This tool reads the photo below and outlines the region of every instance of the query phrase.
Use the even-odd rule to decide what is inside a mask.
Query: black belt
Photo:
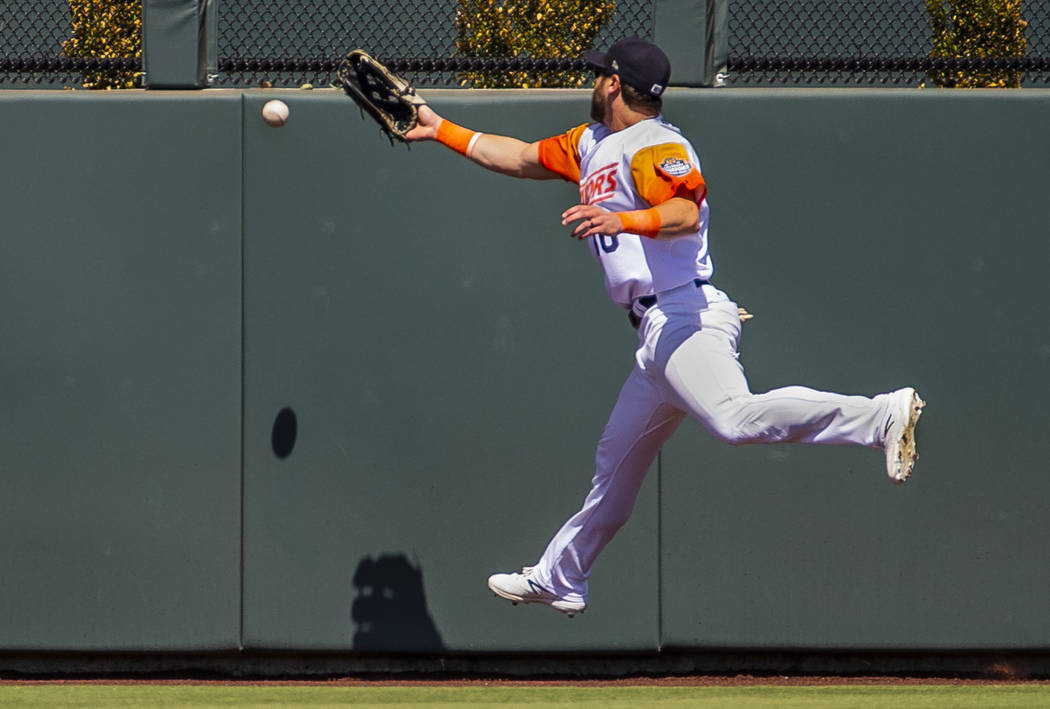
[[[657,303],[657,296],[653,294],[637,298],[634,302],[641,307],[643,311],[648,309]],[[628,315],[629,321],[635,330],[639,327],[641,320],[640,316],[635,313],[632,308],[628,310]],[[705,279],[696,278],[693,282],[698,289],[704,285],[708,285],[709,281]]]

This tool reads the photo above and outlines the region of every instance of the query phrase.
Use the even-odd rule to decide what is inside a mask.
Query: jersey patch
[[[682,177],[690,173],[693,169],[692,164],[687,160],[682,159],[678,157],[668,157],[659,164],[659,169],[665,173],[673,177]]]

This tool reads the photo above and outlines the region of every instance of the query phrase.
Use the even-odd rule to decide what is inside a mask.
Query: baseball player
[[[916,457],[914,429],[924,403],[912,387],[871,397],[841,395],[793,385],[756,395],[750,391],[736,353],[743,315],[735,303],[712,283],[713,265],[708,249],[709,206],[699,159],[690,142],[661,116],[661,96],[670,78],[670,61],[658,47],[637,37],[618,41],[605,54],[591,49],[583,57],[596,72],[590,123],[579,125],[563,134],[531,143],[503,136],[475,132],[444,119],[427,107],[420,108],[418,126],[408,133],[409,140],[437,140],[488,170],[523,178],[567,180],[579,184],[580,202],[563,212],[561,220],[602,265],[608,297],[626,310],[639,335],[634,367],[622,389],[597,448],[595,474],[583,507],[558,530],[537,562],[518,573],[495,574],[487,581],[492,592],[515,603],[541,603],[571,616],[587,609],[588,578],[598,555],[630,515],[644,477],[662,446],[686,416],[693,417],[717,438],[732,445],[781,443],[848,444],[885,448],[888,477],[897,484],[909,479]]]

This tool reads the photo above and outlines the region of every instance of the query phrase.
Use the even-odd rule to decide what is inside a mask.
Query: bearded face
[[[597,122],[601,122],[604,120],[607,103],[607,95],[604,89],[604,83],[608,77],[603,76],[599,76],[596,80],[595,86],[592,95],[592,101],[590,113],[590,117]]]

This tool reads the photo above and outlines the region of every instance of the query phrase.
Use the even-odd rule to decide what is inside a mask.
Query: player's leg
[[[702,327],[691,335],[668,357],[664,370],[666,380],[679,398],[681,406],[718,438],[732,444],[792,442],[881,446],[889,418],[892,395],[882,394],[874,397],[852,396],[795,386],[780,388],[761,394],[752,394],[736,354],[739,325],[735,303],[711,303],[701,314]]]
[[[636,368],[625,383],[597,448],[596,469],[591,488],[581,509],[569,519],[553,537],[539,561],[528,570],[528,580],[510,578],[518,575],[499,575],[496,583],[527,583],[530,579],[541,589],[570,604],[581,607],[587,603],[587,580],[597,556],[629,518],[645,476],[662,446],[685,416],[682,412],[665,403],[667,392],[660,382]]]

